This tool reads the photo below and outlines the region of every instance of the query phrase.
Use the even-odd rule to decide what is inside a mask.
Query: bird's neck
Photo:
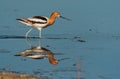
[[[48,57],[50,63],[53,64],[55,64],[53,63],[57,60],[55,59],[54,58],[52,55]]]
[[[50,25],[54,24],[56,17],[52,15],[51,15],[49,19],[49,21],[48,25]]]

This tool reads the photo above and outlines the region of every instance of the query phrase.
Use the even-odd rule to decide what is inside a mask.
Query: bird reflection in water
[[[15,55],[16,56],[22,56],[34,59],[39,59],[48,58],[50,64],[55,65],[56,65],[58,64],[58,60],[55,59],[54,56],[53,52],[52,52],[49,50],[45,48],[38,46],[32,46],[31,48],[24,50],[21,52]]]

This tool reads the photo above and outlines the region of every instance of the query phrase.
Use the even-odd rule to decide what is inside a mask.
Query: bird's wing
[[[37,16],[33,16],[35,17],[31,17],[26,20],[28,20],[34,24],[37,23],[42,24],[46,24],[47,22],[47,17]]]

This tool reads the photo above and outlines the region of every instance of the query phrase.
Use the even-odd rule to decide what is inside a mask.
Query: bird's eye
[[[60,15],[56,16],[59,17],[60,17]]]

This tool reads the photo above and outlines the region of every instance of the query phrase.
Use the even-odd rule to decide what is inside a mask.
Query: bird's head
[[[49,62],[53,65],[57,65],[58,63],[58,59],[57,61],[54,57],[54,55],[49,55],[48,58]]]
[[[50,15],[56,18],[60,17],[60,12],[54,12]]]
[[[55,18],[59,18],[59,17],[63,19],[68,20],[70,21],[71,19],[64,17],[60,15],[60,12],[54,12],[50,15],[53,16]]]

